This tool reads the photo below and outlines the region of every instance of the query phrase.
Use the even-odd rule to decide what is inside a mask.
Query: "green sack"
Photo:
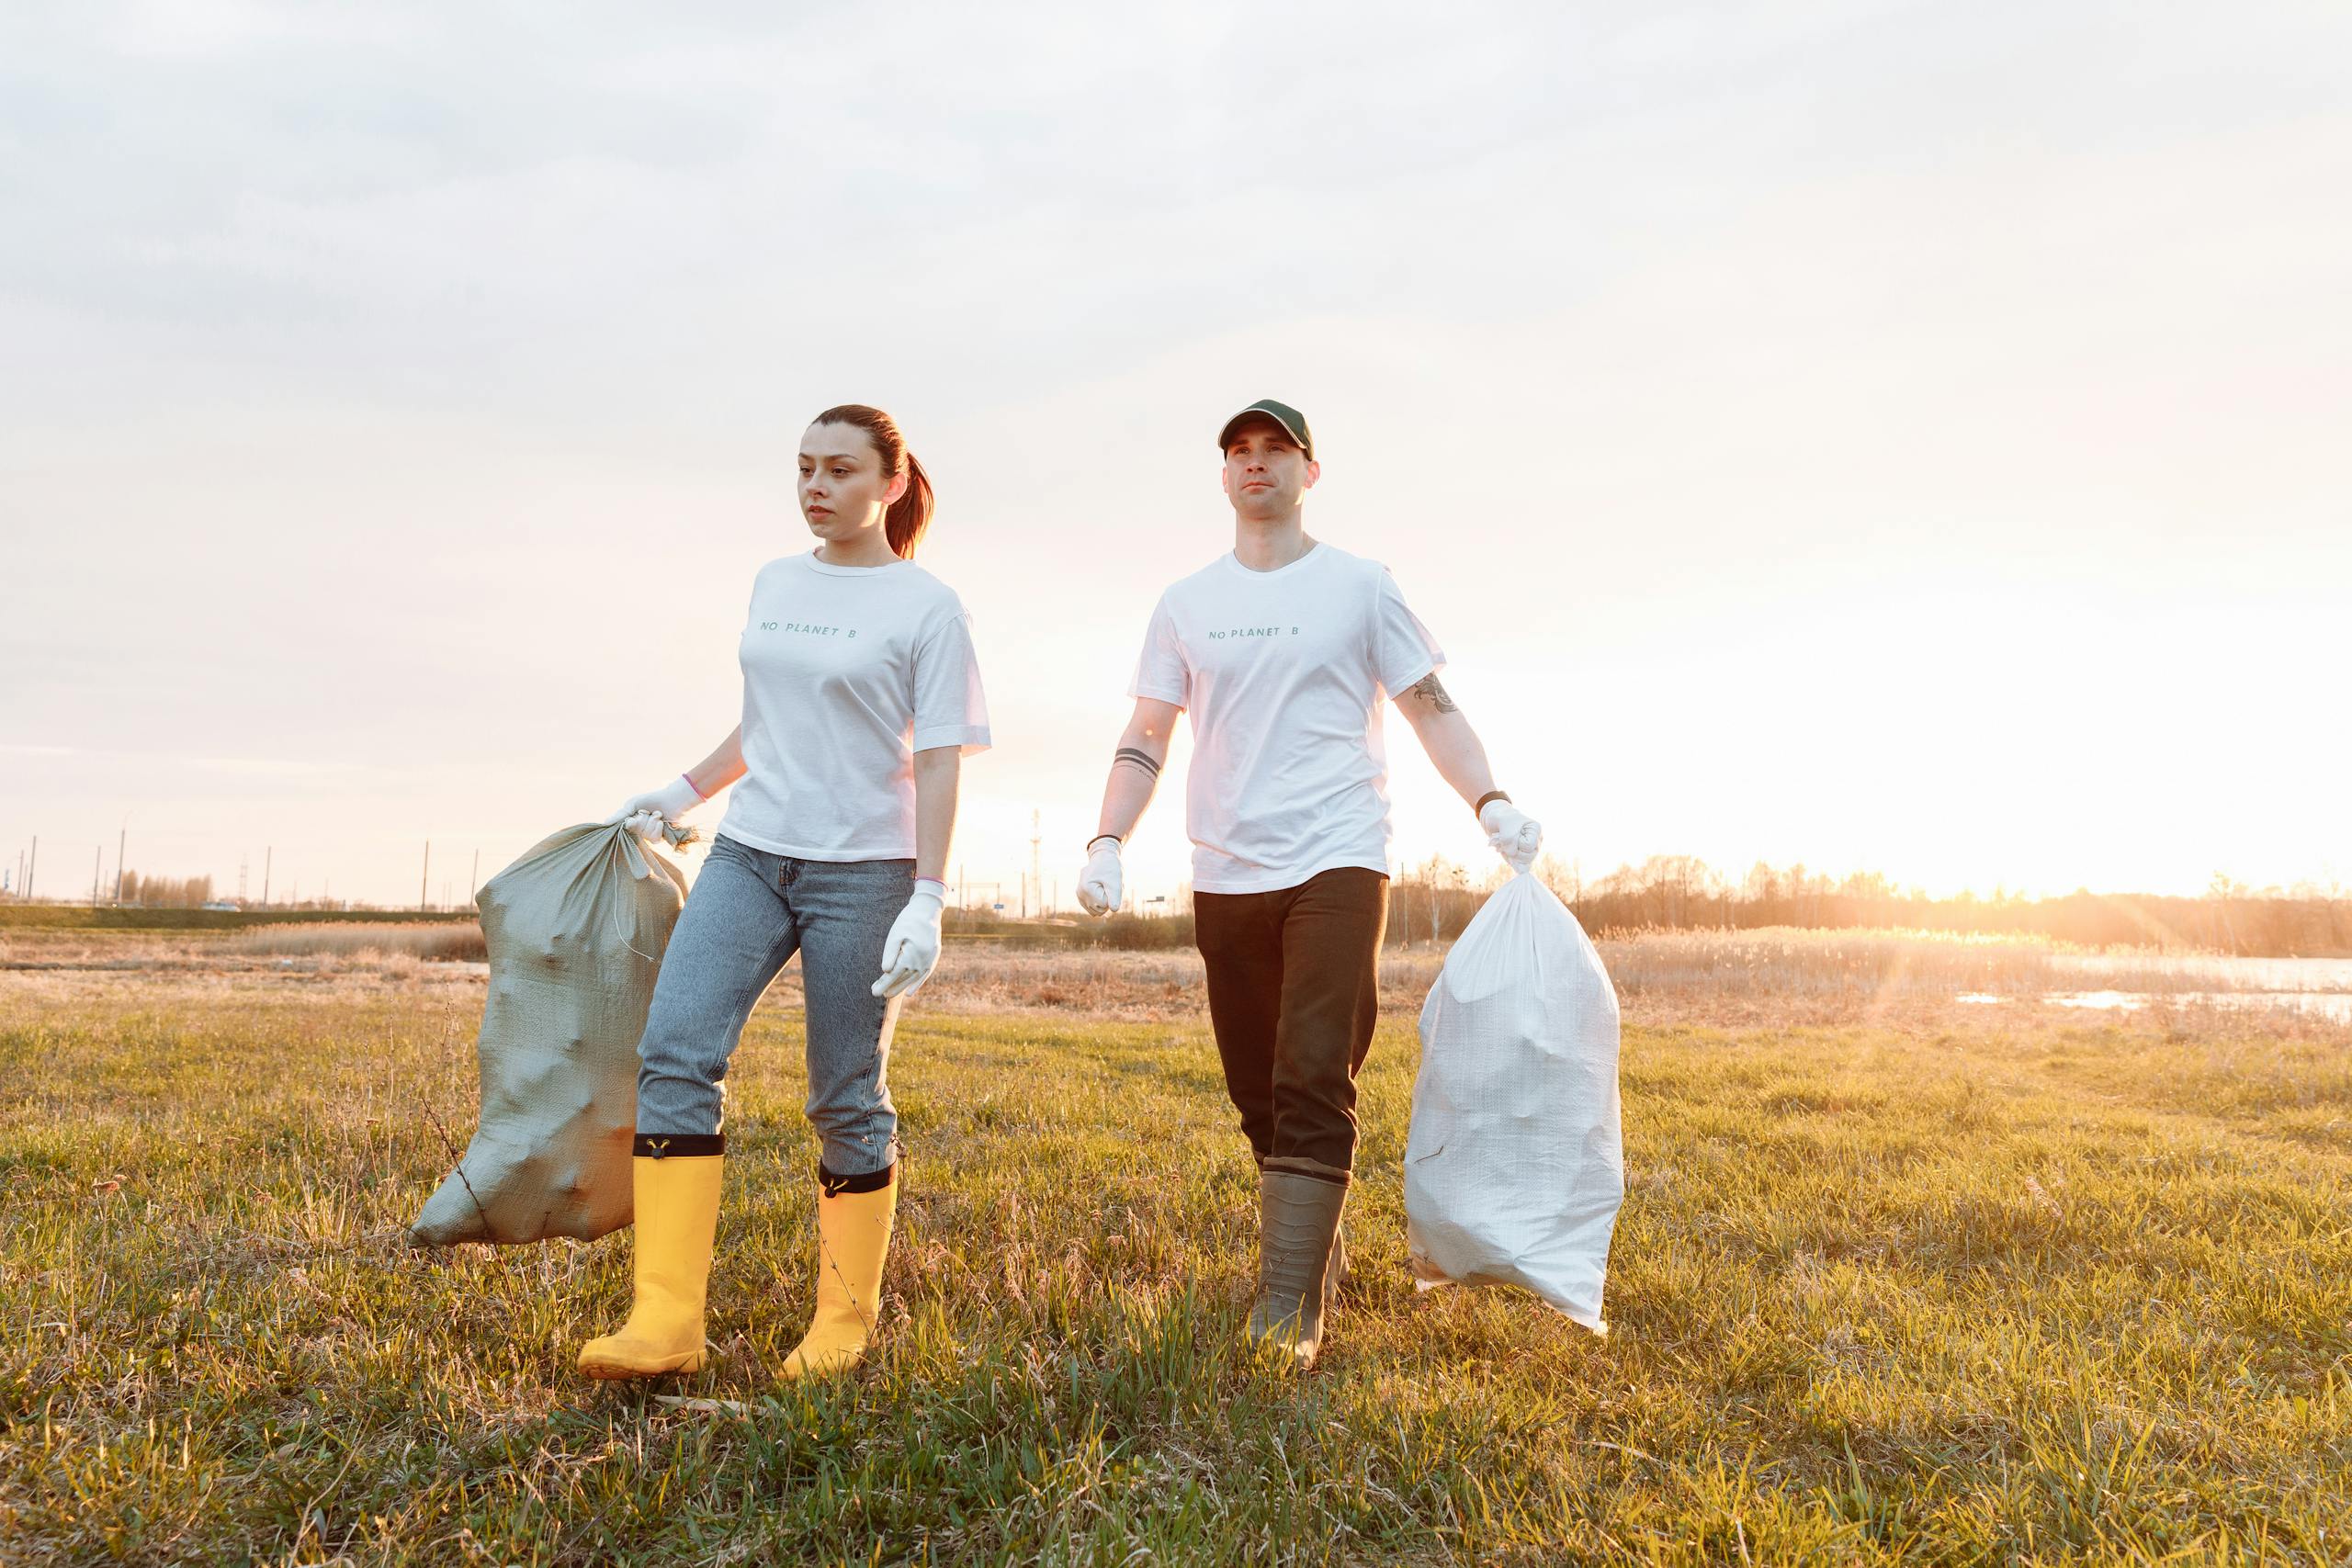
[[[592,1239],[630,1224],[633,1213],[631,1156],[639,1043],[662,958],[687,892],[684,876],[671,862],[622,826],[582,825],[559,830],[493,877],[477,896],[492,972],[480,1034],[481,1111],[478,1128],[462,1160],[427,1201],[410,1234],[430,1247],[473,1241],[516,1245],[560,1235]]]

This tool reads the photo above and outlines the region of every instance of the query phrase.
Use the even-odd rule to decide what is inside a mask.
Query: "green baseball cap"
[[[1290,406],[1270,399],[1258,400],[1225,422],[1218,439],[1220,452],[1228,446],[1236,427],[1247,419],[1259,416],[1270,418],[1281,427],[1299,447],[1307,460],[1314,461],[1314,447],[1310,430],[1305,416]]]

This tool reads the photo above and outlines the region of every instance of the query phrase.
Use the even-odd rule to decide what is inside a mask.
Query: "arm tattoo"
[[[1156,779],[1161,770],[1160,764],[1139,749],[1122,747],[1114,753],[1114,767],[1123,762],[1141,768],[1150,776]]]
[[[1436,675],[1433,671],[1410,688],[1408,694],[1421,696],[1430,703],[1436,711],[1442,714],[1458,712],[1458,706],[1445,691]]]

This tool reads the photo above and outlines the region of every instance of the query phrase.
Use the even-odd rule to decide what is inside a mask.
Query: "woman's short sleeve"
[[[970,634],[968,615],[958,604],[917,649],[914,663],[914,709],[910,747],[917,751],[949,746],[956,746],[967,755],[988,749],[991,743],[989,718],[976,650]]]

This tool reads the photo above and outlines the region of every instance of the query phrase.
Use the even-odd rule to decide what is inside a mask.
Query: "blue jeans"
[[[663,958],[641,1042],[637,1117],[638,1134],[715,1139],[722,1125],[726,1068],[754,1004],[796,950],[802,955],[807,1038],[808,1115],[820,1136],[824,1169],[835,1178],[872,1174],[889,1168],[895,1158],[896,1115],[887,1086],[887,1058],[899,1003],[872,996],[888,931],[911,895],[914,862],[903,859],[835,863],[774,855],[718,836],[686,902]]]

